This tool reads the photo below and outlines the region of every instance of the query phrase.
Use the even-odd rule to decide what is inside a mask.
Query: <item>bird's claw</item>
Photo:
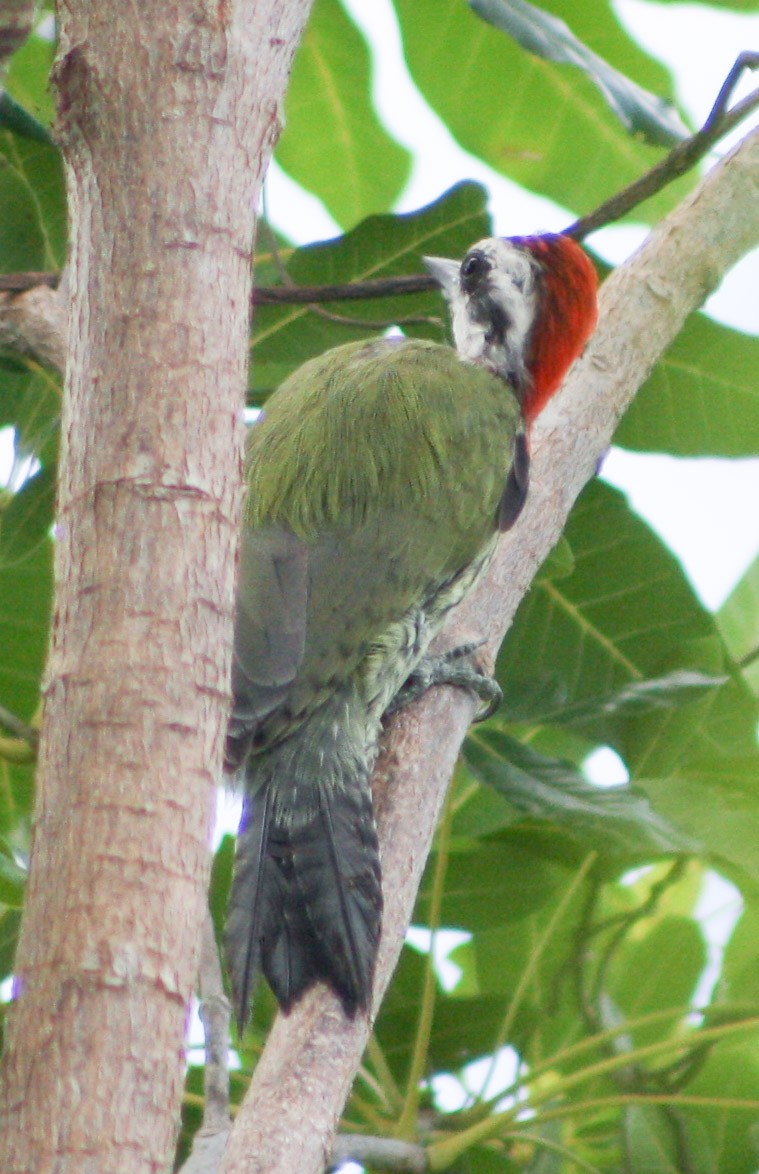
[[[486,720],[499,708],[502,700],[502,691],[496,680],[480,671],[468,663],[460,663],[473,654],[485,641],[468,642],[439,654],[429,654],[423,657],[394,698],[386,710],[386,716],[403,708],[427,691],[431,686],[443,684],[471,690],[484,704],[473,719],[474,723]]]

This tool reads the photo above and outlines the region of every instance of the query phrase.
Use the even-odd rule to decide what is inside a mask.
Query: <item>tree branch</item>
[[[0,292],[0,348],[14,351],[59,371],[64,370],[66,349],[66,319],[65,296],[61,289],[51,288],[49,283],[37,283],[24,286],[24,293]],[[26,278],[36,278],[47,275],[33,274],[18,275],[23,283]]]
[[[754,91],[730,109],[728,105],[741,75],[748,69],[759,69],[759,53],[741,53],[731,69],[703,126],[637,179],[564,230],[564,234],[582,241],[593,232],[617,221],[695,166],[710,149],[759,106],[759,89]],[[375,298],[422,294],[437,288],[433,278],[421,273],[403,276],[370,278],[363,282],[345,282],[335,285],[258,285],[252,292],[253,305],[315,305],[325,302],[363,302]],[[0,345],[9,345],[53,365],[62,366],[48,357],[45,322],[37,320],[53,314],[55,322],[62,311],[54,301],[31,303],[31,319],[27,322],[26,304],[0,298]],[[0,293],[17,294],[43,286],[53,290],[59,285],[60,275],[53,272],[23,272],[19,274],[0,274]],[[377,324],[357,322],[366,329],[379,329]],[[354,322],[350,317],[339,321]],[[59,356],[60,344],[54,352]]]
[[[358,1134],[346,1134],[336,1138],[331,1157],[329,1169],[335,1169],[341,1164],[352,1161],[366,1165],[375,1170],[393,1171],[397,1174],[422,1174],[429,1169],[425,1151],[422,1147],[402,1141]]]
[[[36,0],[5,0],[0,11],[0,78],[4,72],[6,62],[28,37],[33,26],[36,4]]]
[[[516,528],[502,541],[485,579],[457,611],[445,633],[445,644],[455,646],[474,634],[487,633],[490,661],[537,569],[559,537],[574,500],[603,457],[621,415],[661,353],[725,273],[759,241],[759,132],[753,133],[717,165],[679,207],[655,229],[641,250],[609,277],[602,291],[599,328],[561,393],[539,421],[533,436],[533,479],[527,506]],[[310,991],[288,1016],[278,1015],[238,1118],[222,1166],[225,1174],[316,1174],[324,1169],[333,1131],[372,1027],[367,1018],[346,1019],[335,996],[323,986]],[[400,953],[436,821],[460,745],[473,714],[475,702],[463,691],[438,687],[392,719],[373,780],[381,849],[386,903],[375,987],[375,1013]]]
[[[230,1004],[225,995],[221,968],[210,911],[206,910],[202,931],[198,975],[199,1015],[204,1028],[205,1049],[203,1121],[194,1138],[191,1152],[178,1174],[215,1174],[219,1167],[232,1125],[229,1109],[229,1090],[228,1085]]]
[[[585,217],[580,218],[564,230],[565,234],[582,241],[591,233],[618,220],[694,167],[720,139],[724,137],[759,106],[759,89],[728,110],[728,103],[742,74],[747,70],[759,69],[759,53],[745,52],[739,56],[731,69],[703,126],[691,136],[680,143],[659,162],[637,179],[603,203]]]
[[[235,562],[241,508],[242,402],[248,353],[252,233],[261,180],[281,126],[281,101],[310,0],[246,0],[215,4],[121,4],[116,0],[69,0],[59,5],[60,39],[54,79],[59,95],[59,135],[66,157],[70,220],[70,341],[61,431],[55,564],[56,600],[48,665],[29,879],[15,966],[17,996],[8,1014],[0,1076],[0,1170],[44,1173],[162,1171],[172,1166],[184,1073],[182,1042],[195,975],[210,861],[209,842],[228,705]]]

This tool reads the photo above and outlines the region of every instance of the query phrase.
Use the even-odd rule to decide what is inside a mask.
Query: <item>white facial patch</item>
[[[456,345],[462,357],[501,368],[507,356],[524,356],[527,338],[535,315],[537,299],[536,271],[529,255],[503,238],[488,238],[474,245],[468,252],[479,251],[493,266],[483,281],[484,291],[469,296],[460,286],[451,299],[452,326]],[[482,302],[485,289],[496,310],[501,312],[502,331],[492,329],[495,324],[484,319],[477,303]]]
[[[521,385],[526,378],[525,360],[527,339],[537,309],[538,289],[538,270],[529,253],[504,238],[485,238],[471,247],[461,265],[442,259],[425,259],[428,269],[438,281],[449,304],[455,345],[462,359],[484,365],[504,377],[516,380]],[[479,254],[479,271],[470,281],[465,275],[467,261]]]

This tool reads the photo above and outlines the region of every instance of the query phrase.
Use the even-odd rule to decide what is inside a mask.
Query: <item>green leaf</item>
[[[462,1001],[458,994],[454,997],[438,989],[436,994],[435,1029],[430,1045],[429,1066],[432,1071],[455,1071],[470,1060],[489,1052],[503,1014],[503,1001],[501,997],[475,995]],[[427,963],[426,956],[406,945],[403,950],[375,1028],[376,1034],[397,1083],[406,1082],[415,1037]],[[466,1014],[462,1016],[462,1003],[466,1008]]]
[[[568,866],[540,857],[544,842],[538,836],[523,832],[505,832],[486,842],[479,842],[475,850],[459,851],[452,855],[448,865],[442,920],[444,926],[474,932],[490,929],[493,924],[513,923],[535,912],[567,885]],[[428,925],[430,893],[426,875],[420,891],[414,920]]]
[[[10,566],[35,548],[50,532],[53,522],[56,486],[55,469],[44,466],[38,473],[28,479],[13,497],[9,505],[0,514],[0,566]]]
[[[48,130],[31,115],[4,90],[0,95],[0,129],[11,131],[20,136],[43,143],[54,148],[54,142]]]
[[[569,520],[566,533],[576,557],[576,571],[565,579],[538,584],[522,605],[498,659],[498,678],[504,689],[505,713],[525,716],[520,695],[528,689],[539,703],[559,710],[590,704],[576,723],[579,731],[617,749],[632,775],[642,778],[668,777],[679,765],[719,746],[727,754],[745,754],[755,745],[757,706],[747,687],[734,672],[714,619],[697,601],[678,562],[617,492],[596,482],[586,487]],[[648,680],[666,679],[671,674],[696,673],[708,688],[692,690],[695,700],[688,700],[688,690],[674,689],[675,704],[635,714],[634,708],[604,709],[605,699]],[[707,679],[723,676],[725,683],[710,690]],[[687,677],[672,678],[679,686]],[[595,701],[596,717],[589,716]]]
[[[418,88],[458,141],[465,148],[520,185],[545,195],[577,213],[589,211],[647,170],[661,153],[625,134],[594,85],[582,73],[547,63],[525,53],[518,45],[481,22],[458,0],[396,0],[406,58]],[[624,32],[606,0],[555,0],[542,6],[568,23],[580,40],[601,52],[606,61],[644,87],[670,97],[673,85],[665,69],[645,54]],[[674,206],[691,184],[683,178],[635,211],[636,221],[654,219]]]
[[[0,836],[0,902],[7,907],[22,908],[27,877],[27,871],[18,864],[8,843]]]
[[[645,936],[628,935],[614,954],[608,987],[611,998],[628,1021],[668,1008],[675,1009],[672,1020],[665,1025],[661,1023],[631,1029],[631,1039],[636,1047],[644,1046],[680,1028],[707,960],[705,943],[700,929],[691,918],[667,916],[658,918]]]
[[[27,856],[29,851],[30,826],[34,800],[34,788],[35,768],[34,764],[13,764],[0,757],[0,831],[15,846]]]
[[[52,88],[50,84],[50,75],[55,53],[55,44],[33,32],[12,56],[4,80],[7,91],[25,112],[33,116],[37,126],[48,128],[53,121],[55,110]],[[30,137],[45,141],[38,134],[34,130]],[[22,135],[25,130],[10,127]]]
[[[657,711],[674,709],[704,697],[725,683],[728,679],[724,674],[720,676],[682,669],[654,679],[634,681],[608,694],[569,704],[562,704],[555,691],[544,689],[541,693],[523,694],[515,700],[516,708],[510,710],[507,716],[512,721],[533,722],[537,721],[553,723],[581,730],[592,730],[597,723],[609,717],[630,717],[644,715]]]
[[[652,809],[646,796],[630,786],[602,788],[590,784],[568,763],[547,757],[494,728],[484,728],[467,738],[464,748],[464,758],[472,774],[480,781],[493,787],[522,813],[566,827],[585,846],[598,851],[601,856],[627,860],[665,853],[698,851],[698,844],[669,824]]]
[[[614,442],[632,450],[664,452],[682,456],[754,456],[759,449],[759,337],[752,337],[718,324],[702,314],[692,314],[636,397],[617,429]]]
[[[717,621],[730,652],[737,661],[748,660],[743,676],[752,684],[755,695],[759,693],[759,656],[754,655],[759,651],[759,557],[757,557],[717,613]]]
[[[58,445],[58,429],[61,405],[61,388],[59,378],[44,369],[37,368],[26,359],[14,367],[0,367],[0,426],[12,426],[15,430],[15,450],[18,461],[32,456],[45,465],[52,465],[56,461]]]
[[[288,263],[288,275],[298,285],[331,284],[422,272],[421,255],[428,253],[461,257],[472,242],[489,233],[485,191],[478,184],[460,184],[426,208],[403,216],[372,216],[341,238],[294,251]],[[403,328],[410,334],[441,339],[444,332],[442,299],[436,291],[409,297],[396,296],[357,303],[359,310],[342,303],[326,304],[325,309],[342,316],[359,318],[355,326],[327,319],[305,306],[258,306],[254,318],[253,386],[257,391],[272,390],[301,363],[335,345],[370,335],[373,328],[362,321],[368,314],[377,324],[377,332],[409,315],[424,315],[429,320]]]
[[[744,909],[735,927],[725,950],[720,978],[716,988],[714,1002],[718,1008],[724,1004],[754,1004],[759,1008],[759,894],[755,889],[744,893]]]
[[[47,650],[52,591],[52,541],[46,536],[12,563],[6,562],[0,564],[0,703],[20,718],[28,721],[36,711],[39,700],[39,683]]]
[[[712,1052],[704,1066],[687,1090],[691,1095],[714,1098],[715,1104],[701,1106],[698,1110],[698,1122],[710,1144],[718,1174],[755,1174],[759,1163],[759,1134],[757,1130],[758,1113],[754,1106],[741,1111],[718,1104],[720,1100],[743,1100],[755,1106],[759,1084],[759,1040],[755,1032],[735,1042],[726,1043]]]
[[[713,860],[722,868],[726,863],[728,876],[733,876],[736,868],[755,883],[759,882],[759,806],[757,802],[757,779],[759,775],[759,751],[754,750],[740,757],[702,751],[681,766],[671,775],[641,779],[641,783],[663,817],[673,821],[687,833],[702,841]]]
[[[491,1038],[490,1050],[501,1041],[512,1044],[528,1059],[543,1059],[577,1039],[579,1025],[574,984],[564,981],[577,947],[577,928],[584,911],[590,889],[587,877],[577,884],[576,867],[564,871],[564,886],[546,902],[535,903],[526,915],[514,920],[508,918],[508,907],[485,927],[475,932],[470,941],[452,951],[450,958],[466,971],[467,984],[453,988],[453,999],[462,998],[467,1010],[470,998],[502,998],[500,1034]],[[535,849],[539,841],[521,832],[507,838],[511,844],[525,842]],[[502,1023],[507,1015],[511,1028],[504,1038]]]
[[[476,14],[512,37],[527,51],[554,63],[572,65],[584,71],[597,87],[613,112],[630,134],[639,134],[656,146],[672,146],[687,136],[688,131],[673,104],[645,90],[594,53],[575,36],[564,21],[524,0],[467,0]]]
[[[656,1105],[633,1105],[626,1106],[623,1117],[625,1151],[634,1170],[644,1171],[648,1174],[683,1174],[683,1152],[687,1153],[688,1169],[693,1174],[718,1174],[708,1146],[697,1123],[683,1113],[674,1118]]]
[[[410,154],[383,130],[371,100],[371,65],[367,43],[336,0],[317,0],[296,56],[286,100],[286,126],[277,148],[277,161],[299,183],[320,198],[340,225],[351,226],[368,215],[387,210],[398,196],[410,173]]]
[[[597,709],[592,731],[600,740],[619,748],[621,728],[639,703],[651,710],[660,701],[680,707],[690,694],[690,682],[695,696],[724,670],[723,652],[713,617],[699,604],[677,560],[645,523],[631,511],[623,495],[598,480],[587,485],[572,512],[565,532],[576,559],[573,573],[559,580],[540,581],[523,601],[498,658],[497,677],[504,690],[504,713],[516,720],[546,719],[563,711],[577,713],[580,728],[586,729],[590,711]],[[697,676],[682,676],[683,669]]]
[[[12,976],[21,917],[20,911],[15,908],[0,911],[0,981]]]
[[[0,206],[4,210],[0,222],[0,272],[61,269],[65,258],[66,224],[65,189],[61,158],[56,148],[6,131],[0,131]]]

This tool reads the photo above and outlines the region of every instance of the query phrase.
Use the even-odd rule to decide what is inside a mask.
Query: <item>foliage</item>
[[[700,606],[678,562],[618,492],[595,480],[580,497],[563,539],[521,607],[497,662],[505,706],[468,738],[418,902],[416,922],[445,944],[444,930],[458,930],[454,980],[443,983],[431,951],[406,948],[345,1117],[353,1129],[421,1141],[433,1168],[475,1172],[686,1171],[749,1174],[759,1166],[759,811],[755,648],[759,631],[759,563],[753,566],[717,616]],[[279,159],[294,178],[321,198],[346,231],[339,239],[295,249],[262,231],[257,262],[258,282],[278,282],[282,265],[296,284],[343,282],[418,272],[423,252],[455,256],[488,231],[485,191],[465,181],[413,215],[391,214],[410,167],[405,151],[385,130],[372,104],[370,51],[337,0],[319,0],[296,65]],[[598,90],[578,70],[530,55],[458,0],[395,0],[407,59],[419,88],[462,145],[511,179],[584,213],[661,157],[661,150],[628,136]],[[36,721],[50,610],[53,498],[60,392],[56,375],[15,354],[0,355],[0,426],[15,429],[15,473],[0,500],[0,706],[28,724]],[[695,314],[650,378],[616,437],[621,445],[682,455],[741,456],[756,452],[759,425],[759,342]],[[46,85],[51,47],[37,35],[13,59],[7,79],[12,103],[0,109],[0,270],[60,268],[64,254],[65,207],[60,161],[43,130],[52,115]],[[367,302],[259,307],[255,320],[250,395],[255,404],[304,358],[366,332],[367,313],[381,329],[402,319],[409,335],[444,337],[440,300],[427,293]],[[10,729],[0,740],[0,979],[11,973],[29,835],[32,771],[21,739]],[[672,79],[624,33],[608,0],[547,0],[542,9],[566,21],[581,41],[635,85],[670,99]],[[600,790],[582,773],[589,754],[603,746],[616,751],[633,784]],[[233,1087],[239,1097],[273,1014],[272,998],[261,991]],[[725,952],[715,947],[716,930],[698,914],[714,891],[733,893],[737,923],[724,916]],[[231,846],[226,838],[216,854],[211,905],[220,918],[229,881]],[[686,176],[635,213],[652,221],[675,204],[693,180]],[[196,1128],[200,1081],[190,1069],[186,1130]]]

